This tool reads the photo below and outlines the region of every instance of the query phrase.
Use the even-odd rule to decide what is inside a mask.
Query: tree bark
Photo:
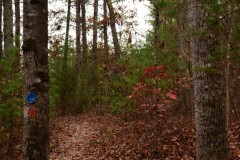
[[[114,9],[112,4],[112,0],[106,0],[107,2],[108,7],[110,16],[110,25],[111,27],[113,40],[115,52],[115,58],[118,59],[120,58],[121,53],[121,49],[118,39],[116,27],[115,16]]]
[[[81,27],[80,22],[81,24],[80,15],[80,0],[76,0],[76,72],[77,76],[76,89],[76,107],[80,112],[82,111],[81,108],[81,86],[80,75],[81,59],[81,46],[80,42],[81,36]]]
[[[13,46],[13,15],[12,4],[12,0],[3,0],[3,6],[4,10],[3,15],[4,26],[3,30],[4,34],[4,56],[8,59],[12,57],[12,54],[11,50]]]
[[[158,57],[157,53],[159,53],[161,48],[163,48],[162,45],[163,42],[160,39],[158,32],[159,29],[161,24],[160,19],[160,8],[157,2],[156,1],[153,2],[154,4],[153,3],[154,7],[154,53],[153,55],[154,65],[157,65],[158,58],[156,57]]]
[[[61,95],[61,110],[62,114],[65,114],[67,103],[66,97],[67,93],[67,74],[68,58],[68,52],[69,48],[68,46],[69,30],[70,21],[71,5],[71,0],[68,0],[68,8],[67,13],[66,30],[64,46],[64,50],[63,63],[63,70],[62,79],[63,83]]]
[[[195,101],[196,130],[197,136],[196,145],[197,149],[196,160],[228,160],[228,153],[227,130],[226,121],[225,90],[225,81],[224,70],[221,65],[221,63],[225,56],[220,56],[217,52],[219,45],[219,38],[217,37],[218,33],[217,27],[210,23],[209,22],[209,18],[215,18],[219,16],[214,17],[205,10],[207,7],[211,7],[207,1],[201,0],[189,0],[189,9],[188,7],[189,15],[189,27],[191,35],[190,42],[190,50],[192,62],[193,70],[193,81]],[[214,60],[210,59],[208,58],[214,58]]]
[[[20,69],[20,0],[15,0],[15,59],[14,66],[16,69]]]
[[[3,48],[2,44],[3,38],[2,40],[3,35],[2,28],[2,13],[3,15],[2,10],[3,0],[0,0],[0,43],[1,41],[0,46],[0,61],[2,59],[3,55]]]
[[[103,26],[104,42],[104,48],[106,61],[106,63],[109,56],[109,52],[108,39],[108,23],[107,8],[107,4],[106,0],[103,0],[103,6],[104,22]]]
[[[80,69],[81,51],[80,41],[81,35],[81,27],[80,22],[81,24],[80,15],[80,0],[76,0],[76,62],[77,60],[76,65],[77,76],[78,78],[80,73]]]
[[[92,77],[93,83],[93,89],[95,93],[96,90],[96,83],[97,79],[96,81],[97,75],[96,77],[97,63],[97,33],[98,29],[97,31],[98,14],[98,0],[95,0],[94,3],[94,12],[93,27],[93,47],[92,51],[93,61],[93,79]]]
[[[83,62],[85,62],[87,57],[88,48],[87,41],[87,34],[86,19],[86,9],[85,7],[86,3],[85,1],[87,0],[81,0],[82,18],[82,41],[83,57]]]
[[[179,0],[181,1],[178,1],[178,13],[177,20],[178,36],[178,53],[181,57],[184,53],[184,39],[182,35],[185,29],[185,11],[186,13],[185,9],[186,11],[185,5],[183,0]]]
[[[24,112],[23,142],[24,160],[49,160],[49,92],[48,59],[48,0],[34,1],[24,0],[23,21],[23,47],[22,45],[24,61],[24,67]]]

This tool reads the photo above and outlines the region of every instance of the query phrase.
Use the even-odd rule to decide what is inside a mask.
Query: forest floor
[[[195,138],[194,121],[190,118],[176,116],[172,118],[163,117],[162,121],[153,127],[154,123],[149,124],[138,118],[128,118],[107,113],[100,115],[93,111],[89,111],[79,116],[68,115],[64,116],[55,115],[51,120],[50,125],[50,160],[195,160]],[[230,125],[229,136],[230,160],[240,160],[240,123],[234,123]],[[15,137],[14,154],[12,160],[22,159],[21,140],[22,142],[21,133],[19,136]],[[7,147],[8,145],[0,142],[0,159],[3,160],[5,159],[3,155],[6,155]]]

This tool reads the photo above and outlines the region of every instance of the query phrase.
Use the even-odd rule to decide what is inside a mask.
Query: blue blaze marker
[[[28,94],[26,99],[29,104],[32,104],[36,102],[37,100],[37,96],[35,92],[34,91],[30,91]]]

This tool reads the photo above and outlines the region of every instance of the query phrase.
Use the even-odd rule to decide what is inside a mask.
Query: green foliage
[[[63,71],[62,65],[63,63],[63,46],[58,45],[60,46],[53,46],[50,50],[50,56],[49,61],[50,69],[49,73],[50,77],[50,98],[49,96],[50,102],[50,107],[52,110],[56,107],[61,105],[61,96],[62,88],[65,84],[63,81],[63,75],[62,77]],[[71,110],[74,105],[75,92],[76,84],[76,73],[75,60],[73,47],[69,46],[68,65],[66,70],[67,74],[67,78],[66,89],[67,87],[66,96],[67,106],[66,110],[68,111]]]
[[[12,55],[7,58],[0,60],[0,126],[2,125],[6,129],[10,129],[15,123],[18,118],[21,117],[22,113],[23,100],[22,93],[22,89],[23,85],[22,80],[23,75],[19,68],[14,68],[13,66],[15,59],[14,53],[14,48],[8,50],[9,52],[8,53]],[[1,123],[1,119],[2,121],[3,125]],[[11,53],[10,50],[12,51]]]
[[[83,108],[88,108],[89,106],[94,104],[97,99],[97,95],[93,95],[92,84],[92,73],[91,75],[92,67],[92,62],[89,60],[81,63],[80,72],[80,79],[77,83],[78,78],[76,72],[76,59],[75,50],[70,43],[69,47],[66,72],[67,80],[65,84],[63,77],[63,46],[59,45],[53,45],[50,49],[50,56],[49,60],[50,70],[50,104],[51,110],[58,110],[61,105],[61,92],[63,91],[63,87],[66,87],[66,95],[65,99],[66,103],[66,111],[68,112],[77,113],[82,112]],[[79,102],[80,106],[75,103]]]

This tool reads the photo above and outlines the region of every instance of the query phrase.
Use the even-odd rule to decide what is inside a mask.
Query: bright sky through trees
[[[148,21],[152,18],[150,16],[149,1],[139,2],[128,1],[128,3],[124,2],[114,3],[114,7],[122,7],[126,13],[131,10],[135,11],[137,16],[133,18],[133,21],[136,21],[136,25],[134,27],[131,32],[132,32],[133,43],[137,41],[145,41],[145,37],[147,32],[151,27]],[[62,10],[66,11],[66,2],[64,1],[50,1],[49,4],[49,12],[53,11]],[[49,21],[49,33],[51,37],[53,35],[56,36],[56,31],[54,31],[54,25],[58,19],[54,18],[53,19]],[[93,16],[93,7],[92,3],[86,5],[87,14],[86,12],[87,17]],[[61,30],[58,31],[58,37],[60,34],[63,38],[64,37],[65,31],[65,21],[63,21]],[[75,22],[72,22],[70,32],[70,36],[72,36],[72,38],[75,38]],[[103,12],[102,5],[100,1],[99,10],[100,16],[98,17],[102,16]],[[92,36],[92,30],[90,30],[88,34],[89,40],[91,40]],[[75,16],[75,7],[71,12],[72,16]],[[118,32],[119,30],[120,29],[118,25]],[[63,15],[61,16],[65,16],[67,15]],[[62,13],[65,14],[65,12]],[[109,30],[110,32],[110,27]]]

